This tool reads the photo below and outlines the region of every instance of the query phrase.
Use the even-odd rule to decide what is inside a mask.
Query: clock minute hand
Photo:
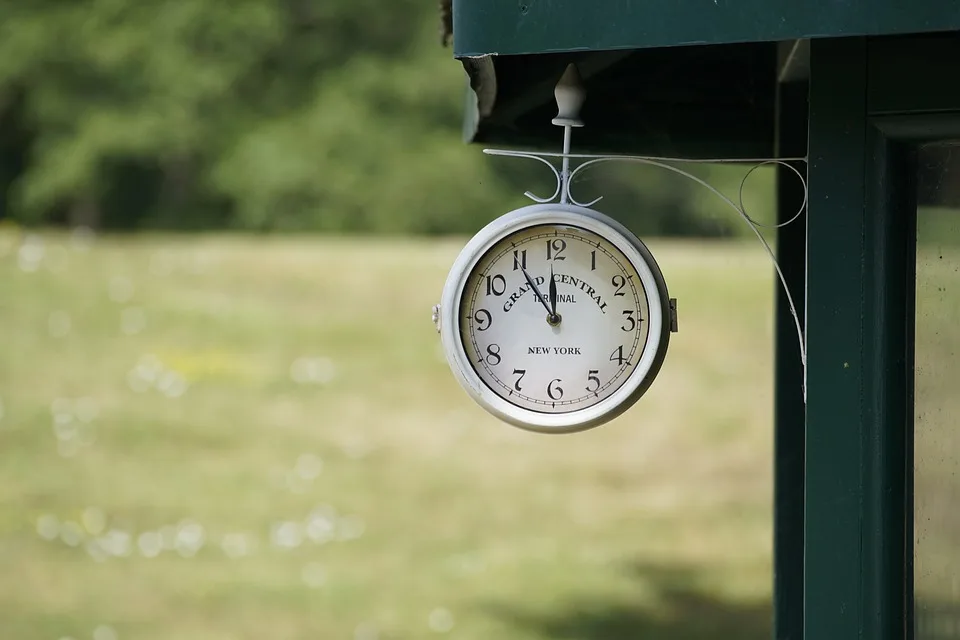
[[[528,283],[534,292],[538,299],[543,305],[547,312],[552,315],[551,310],[544,296],[541,294],[534,281],[525,269],[521,265],[521,269]]]

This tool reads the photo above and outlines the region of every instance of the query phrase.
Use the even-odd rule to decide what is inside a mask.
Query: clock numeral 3
[[[611,281],[613,286],[618,288],[614,294],[614,296],[625,296],[625,293],[622,291],[626,283],[626,278],[621,275],[614,275]]]
[[[526,373],[526,369],[514,369],[513,374],[519,376],[515,382],[514,388],[517,392],[521,392],[522,390],[520,386],[520,383]]]
[[[563,396],[563,389],[556,385],[562,380],[560,379],[554,379],[548,384],[547,389],[547,393],[549,397],[553,400],[560,400]]]
[[[611,355],[609,360],[615,362],[619,365],[622,365],[625,361],[627,364],[631,364],[627,360],[623,355],[623,345],[620,345]]]
[[[621,327],[622,331],[630,332],[634,330],[636,326],[638,321],[633,317],[634,310],[624,310],[621,315],[625,316],[625,323]]]
[[[594,383],[592,389],[590,384],[587,385],[586,390],[587,391],[592,393],[596,393],[599,389],[601,385],[600,381],[596,374],[600,372],[597,370],[589,370],[587,378],[588,383]]]
[[[527,250],[514,250],[513,255],[513,270],[515,271],[519,269],[526,269],[527,263]]]
[[[473,316],[478,325],[478,331],[486,331],[492,324],[492,315],[487,309],[478,309]]]
[[[504,294],[506,290],[506,281],[503,275],[498,274],[493,276],[486,276],[486,294],[491,295],[500,296]]]
[[[547,260],[565,260],[565,256],[560,255],[566,248],[566,244],[565,240],[558,238],[547,241]]]
[[[502,359],[500,355],[500,348],[498,344],[494,343],[489,345],[486,350],[487,355],[485,357],[486,362],[490,365],[493,366],[499,365]]]

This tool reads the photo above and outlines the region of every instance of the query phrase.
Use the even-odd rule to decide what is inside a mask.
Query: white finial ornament
[[[580,110],[585,99],[585,94],[580,75],[575,64],[569,64],[557,84],[554,92],[559,114],[552,121],[553,125],[562,126],[583,127],[584,123],[579,116]]]

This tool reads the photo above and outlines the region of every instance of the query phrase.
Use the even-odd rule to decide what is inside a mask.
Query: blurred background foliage
[[[463,145],[460,135],[465,76],[449,49],[440,46],[438,5],[424,0],[195,0],[179,3],[121,0],[6,0],[0,21],[0,191],[3,216],[28,225],[65,225],[117,230],[165,229],[170,230],[228,229],[400,234],[468,234],[502,213],[525,203],[524,190],[552,192],[552,176],[536,163],[484,156],[476,146]],[[605,194],[604,208],[642,234],[701,236],[737,235],[748,229],[710,193],[691,182],[650,167],[606,165],[586,176],[586,190]],[[697,171],[734,198],[744,171],[742,167],[698,167]],[[770,203],[772,180],[758,173],[748,190],[758,203]],[[761,207],[750,210],[763,220],[767,212]]]
[[[682,331],[643,406],[584,438],[547,438],[507,427],[468,400],[450,371],[428,313],[466,236],[509,209],[529,203],[522,192],[553,193],[552,174],[534,162],[488,156],[460,139],[466,74],[440,42],[438,6],[429,0],[0,0],[0,512],[0,640],[297,640],[304,638],[395,640],[441,637],[471,640],[770,638],[773,269],[756,240],[648,239],[682,307]],[[575,192],[645,236],[728,236],[750,231],[716,196],[694,182],[659,168],[609,162],[585,173]],[[735,200],[747,167],[684,165]],[[744,194],[750,215],[769,220],[772,176],[753,173]]]

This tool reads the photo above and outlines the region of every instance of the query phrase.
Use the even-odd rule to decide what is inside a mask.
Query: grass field
[[[214,236],[117,238],[46,234],[28,237],[8,229],[0,235],[0,632],[2,640],[378,639],[454,638],[463,640],[766,639],[770,629],[772,436],[771,423],[772,270],[757,243],[650,243],[679,302],[680,325],[658,381],[630,413],[599,429],[565,437],[529,434],[497,422],[472,404],[447,369],[429,313],[462,241],[334,240]]]

